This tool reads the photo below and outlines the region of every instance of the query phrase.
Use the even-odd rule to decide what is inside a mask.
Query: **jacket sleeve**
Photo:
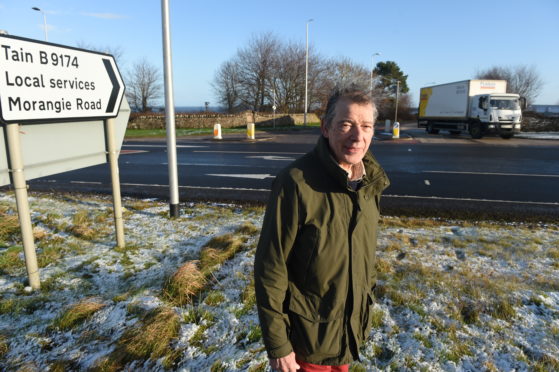
[[[260,324],[266,349],[270,358],[279,358],[287,355],[293,350],[289,338],[289,320],[284,308],[288,285],[287,259],[297,237],[299,215],[298,210],[299,206],[295,184],[288,174],[284,174],[278,176],[275,180],[267,207],[255,256],[254,274],[256,299]]]

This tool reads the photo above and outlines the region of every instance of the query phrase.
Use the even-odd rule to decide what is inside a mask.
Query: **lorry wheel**
[[[433,126],[433,124],[428,124],[426,128],[427,133],[430,134],[437,134],[439,133],[439,129],[435,129]]]
[[[451,135],[458,135],[462,132],[459,130],[451,130],[449,131]]]
[[[473,139],[479,139],[483,137],[483,133],[482,130],[481,125],[477,124],[471,124],[469,128],[469,132],[470,134]]]
[[[501,132],[500,137],[504,139],[509,139],[513,137],[514,135],[514,133],[502,133]]]

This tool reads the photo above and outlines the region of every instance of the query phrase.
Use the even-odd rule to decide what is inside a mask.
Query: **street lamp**
[[[32,10],[38,11],[42,13],[43,15],[44,27],[45,41],[48,41],[48,36],[47,25],[46,16],[45,12],[41,9],[37,7],[32,7]]]
[[[309,19],[306,24],[306,53],[305,74],[305,86],[304,115],[304,124],[306,127],[307,123],[307,107],[308,85],[308,31],[309,23],[313,21],[313,19]]]
[[[373,76],[374,64],[373,62],[374,56],[378,56],[382,54],[379,52],[375,52],[371,57],[371,65],[370,82],[370,93],[372,97],[373,91]]]

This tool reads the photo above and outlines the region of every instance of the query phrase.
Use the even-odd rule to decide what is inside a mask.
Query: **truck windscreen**
[[[520,109],[518,99],[491,99],[490,102],[491,107],[499,109],[516,110]]]

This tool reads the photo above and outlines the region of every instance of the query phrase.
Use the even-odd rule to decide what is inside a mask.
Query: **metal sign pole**
[[[169,179],[170,197],[170,217],[174,218],[179,217],[179,200],[178,183],[177,160],[175,125],[175,115],[173,89],[172,62],[171,51],[169,12],[169,4],[168,0],[162,0],[162,21],[163,43],[164,74],[165,80],[165,101],[166,123],[167,145]]]
[[[115,119],[111,118],[105,120],[105,125],[107,136],[107,148],[111,174],[113,197],[115,228],[117,245],[120,249],[125,247],[124,230],[122,212],[121,194],[120,187],[118,161],[118,153],[115,141],[114,125]]]
[[[40,289],[40,279],[35,247],[27,193],[27,187],[25,177],[19,133],[19,124],[16,123],[6,124],[6,133],[8,146],[10,170],[12,177],[12,182],[15,190],[17,207],[22,236],[26,266],[29,280],[29,285],[34,289]]]

